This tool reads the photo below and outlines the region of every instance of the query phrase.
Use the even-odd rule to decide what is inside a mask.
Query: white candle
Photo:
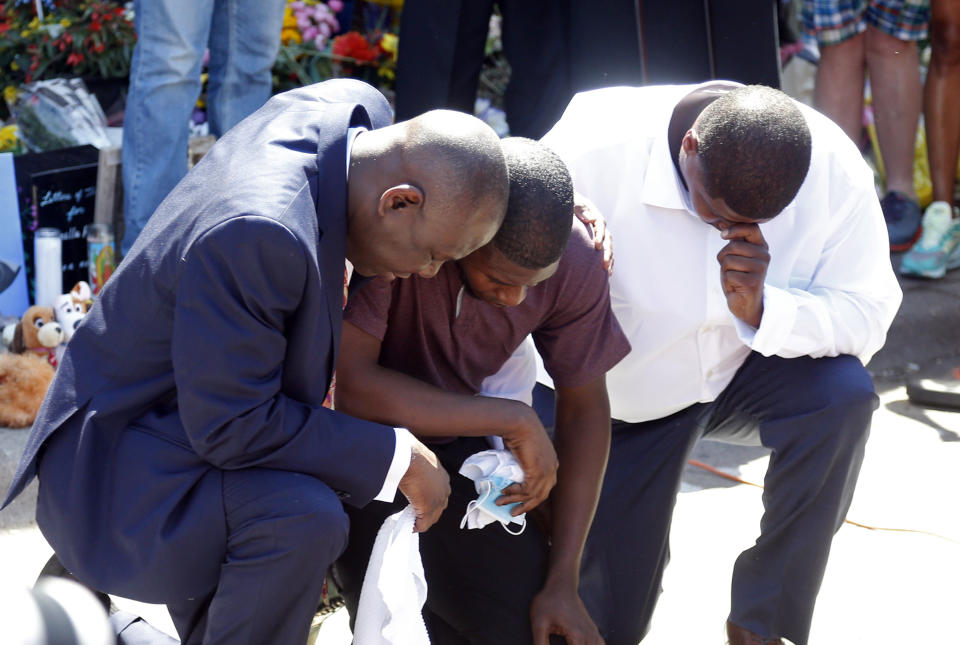
[[[42,228],[35,231],[34,247],[35,304],[42,306],[52,306],[55,298],[63,293],[62,284],[62,248],[61,233],[58,229],[50,228]]]

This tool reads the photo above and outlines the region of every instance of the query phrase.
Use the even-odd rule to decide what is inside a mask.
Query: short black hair
[[[573,187],[569,172],[561,159],[550,149],[537,141],[520,137],[510,137],[502,141],[509,179],[509,195],[506,213],[502,224],[492,242],[508,261],[528,269],[542,269],[556,262],[562,255],[571,231],[573,212]]]
[[[701,112],[694,126],[698,135],[698,153],[703,167],[705,188],[711,197],[722,198],[731,209],[741,216],[756,220],[772,218],[781,212],[794,198],[806,176],[811,159],[811,135],[805,119],[793,101],[782,92],[760,84],[735,89],[715,100]]]

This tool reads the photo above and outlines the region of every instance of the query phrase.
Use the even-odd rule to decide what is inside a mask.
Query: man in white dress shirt
[[[543,139],[569,166],[576,190],[596,204],[614,235],[618,262],[611,281],[612,308],[634,349],[606,376],[614,422],[611,455],[600,504],[587,547],[581,594],[609,645],[634,645],[646,634],[669,555],[668,535],[674,502],[688,454],[699,436],[772,448],[763,501],[765,510],[758,541],[735,562],[727,632],[731,643],[807,643],[813,609],[833,537],[851,501],[877,399],[864,365],[881,346],[902,297],[889,261],[887,233],[870,170],[844,133],[825,117],[770,88],[715,82],[703,85],[605,89],[577,94],[556,126]]]

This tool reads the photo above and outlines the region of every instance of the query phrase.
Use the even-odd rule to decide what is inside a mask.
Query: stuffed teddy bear
[[[63,334],[59,324],[55,321],[52,307],[33,306],[27,309],[16,327],[10,347],[11,353],[0,354],[0,426],[15,428],[30,426],[34,420],[54,374],[53,351],[62,340]]]

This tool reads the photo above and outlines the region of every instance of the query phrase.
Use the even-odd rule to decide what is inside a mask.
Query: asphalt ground
[[[868,365],[882,403],[875,416],[861,476],[848,519],[858,523],[891,530],[874,530],[847,523],[837,534],[816,609],[810,643],[814,645],[858,644],[879,645],[930,642],[960,644],[960,413],[915,406],[908,401],[904,385],[908,377],[960,362],[960,276],[959,270],[938,281],[901,279],[905,299],[884,347]],[[676,509],[671,537],[672,557],[664,578],[664,589],[645,645],[723,644],[723,626],[729,607],[730,571],[738,553],[752,544],[759,532],[761,490],[688,466]],[[51,552],[33,520],[36,482],[10,507],[0,513],[0,585],[31,585]],[[729,474],[754,483],[762,483],[768,455],[763,450],[702,441],[692,457]],[[7,487],[26,438],[26,430],[0,430],[0,491]],[[325,621],[316,642],[326,645],[346,645],[351,641],[345,612],[341,609]],[[154,625],[173,632],[164,607],[114,599],[122,608],[139,612]]]

